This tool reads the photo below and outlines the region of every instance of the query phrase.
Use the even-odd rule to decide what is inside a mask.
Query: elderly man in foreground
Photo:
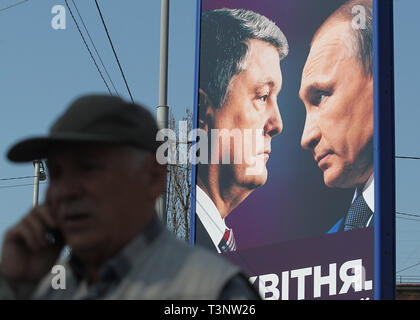
[[[155,158],[157,126],[153,118],[143,107],[125,102],[118,98],[106,96],[88,96],[77,99],[53,125],[48,136],[27,139],[13,146],[8,153],[8,158],[16,163],[46,158],[49,174],[49,184],[44,204],[34,208],[16,225],[7,231],[3,243],[0,271],[0,298],[35,299],[258,299],[257,295],[239,269],[220,258],[197,248],[191,248],[177,240],[162,226],[155,214],[154,208],[155,200],[164,191],[166,180],[165,167],[158,165]],[[56,269],[65,273],[64,285],[57,282],[53,267],[58,264],[63,266]],[[61,262],[59,256],[66,244],[72,253]]]

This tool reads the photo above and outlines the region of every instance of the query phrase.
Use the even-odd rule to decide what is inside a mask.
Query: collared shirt
[[[374,175],[373,172],[365,184],[363,188],[362,194],[364,199],[372,212],[374,213]],[[356,198],[358,194],[358,193],[357,189],[356,189],[353,196],[352,203]],[[369,219],[366,225],[368,227],[373,217],[373,214]]]
[[[228,229],[217,208],[213,202],[207,194],[198,186],[196,186],[196,212],[198,216],[204,227],[208,233],[219,254],[221,252],[218,246],[223,237],[226,229]]]
[[[74,288],[72,295],[72,299],[100,299],[111,294],[127,276],[139,255],[160,233],[163,227],[157,217],[154,217],[152,221],[147,225],[145,229],[132,240],[115,256],[108,261],[99,271],[99,281],[94,284],[89,284],[87,280],[87,276],[80,260],[75,256],[70,256],[68,264],[71,270],[73,276],[69,279],[71,283],[66,284],[68,288]],[[41,299],[49,299],[51,291],[46,294],[48,295],[37,297]]]
[[[67,266],[69,271],[66,277],[66,290],[51,289],[51,276],[44,279],[32,298],[49,300],[62,299],[176,299],[260,299],[258,292],[253,288],[244,274],[240,270],[223,259],[199,248],[192,248],[178,240],[162,225],[157,217],[138,235],[100,269],[99,282],[89,285],[82,263],[75,257],[68,258]],[[0,298],[2,289],[0,276]]]
[[[193,248],[178,240],[155,218],[149,225],[101,268],[98,282],[94,284],[89,284],[81,261],[72,256],[66,258],[63,262],[66,271],[65,280],[65,288],[59,289],[53,287],[55,275],[49,274],[39,283],[17,283],[13,287],[0,273],[0,299],[34,299],[57,300],[88,299],[168,299],[172,300],[185,299],[260,299],[258,292],[254,289],[240,269],[214,254],[200,248]],[[31,287],[26,290],[27,284]]]

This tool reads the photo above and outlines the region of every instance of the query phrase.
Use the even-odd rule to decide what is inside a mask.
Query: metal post
[[[34,183],[33,202],[33,207],[37,206],[38,205],[39,187],[40,166],[40,162],[39,160],[35,160],[33,161],[34,167]]]
[[[160,121],[166,121],[166,123],[162,123],[162,125],[167,125],[168,118],[167,115],[168,108],[167,103],[167,90],[168,76],[167,78],[168,70],[168,52],[169,18],[169,0],[161,0],[161,23],[160,46],[160,67],[159,90],[159,97],[158,116],[161,115],[162,117],[166,114],[166,118],[157,119]]]
[[[159,105],[157,108],[157,122],[159,129],[168,128],[168,116],[169,108],[167,105],[167,94],[168,72],[168,46],[169,24],[169,0],[161,0],[161,25],[160,48],[160,67],[159,90]],[[158,201],[158,213],[164,224],[166,225],[167,221],[166,198],[166,190],[161,196]]]
[[[375,22],[373,30],[374,74],[375,83],[374,88],[374,147],[376,151],[374,162],[375,178],[375,207],[374,230],[375,253],[374,268],[374,287],[375,299],[382,300],[395,300],[396,271],[395,266],[395,139],[394,92],[393,9],[393,0],[373,0],[373,18]]]

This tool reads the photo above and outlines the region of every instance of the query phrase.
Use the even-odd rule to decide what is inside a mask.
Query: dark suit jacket
[[[196,231],[195,229],[196,244],[197,244],[208,249],[217,253],[217,250],[212,240],[204,226],[201,221],[198,215],[196,215]]]
[[[340,232],[344,230],[344,218],[342,218],[327,232],[328,234],[338,232]],[[374,225],[374,216],[373,216],[367,227],[370,227]]]

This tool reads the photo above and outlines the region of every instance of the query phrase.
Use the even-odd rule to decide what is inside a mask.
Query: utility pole
[[[157,120],[158,128],[161,129],[168,128],[168,118],[169,108],[167,104],[167,94],[168,72],[168,48],[169,26],[169,0],[161,0],[161,23],[160,46],[160,66],[159,89],[159,105],[157,108]],[[158,214],[165,225],[167,224],[167,209],[166,207],[167,187],[158,201]]]
[[[38,205],[39,191],[39,181],[43,181],[46,180],[46,177],[43,164],[41,160],[35,160],[33,161],[34,169],[34,183],[33,202],[33,207],[37,206]]]
[[[33,161],[34,169],[34,183],[33,202],[33,207],[37,206],[38,204],[39,188],[39,184],[40,166],[40,162],[39,160],[35,160]]]

